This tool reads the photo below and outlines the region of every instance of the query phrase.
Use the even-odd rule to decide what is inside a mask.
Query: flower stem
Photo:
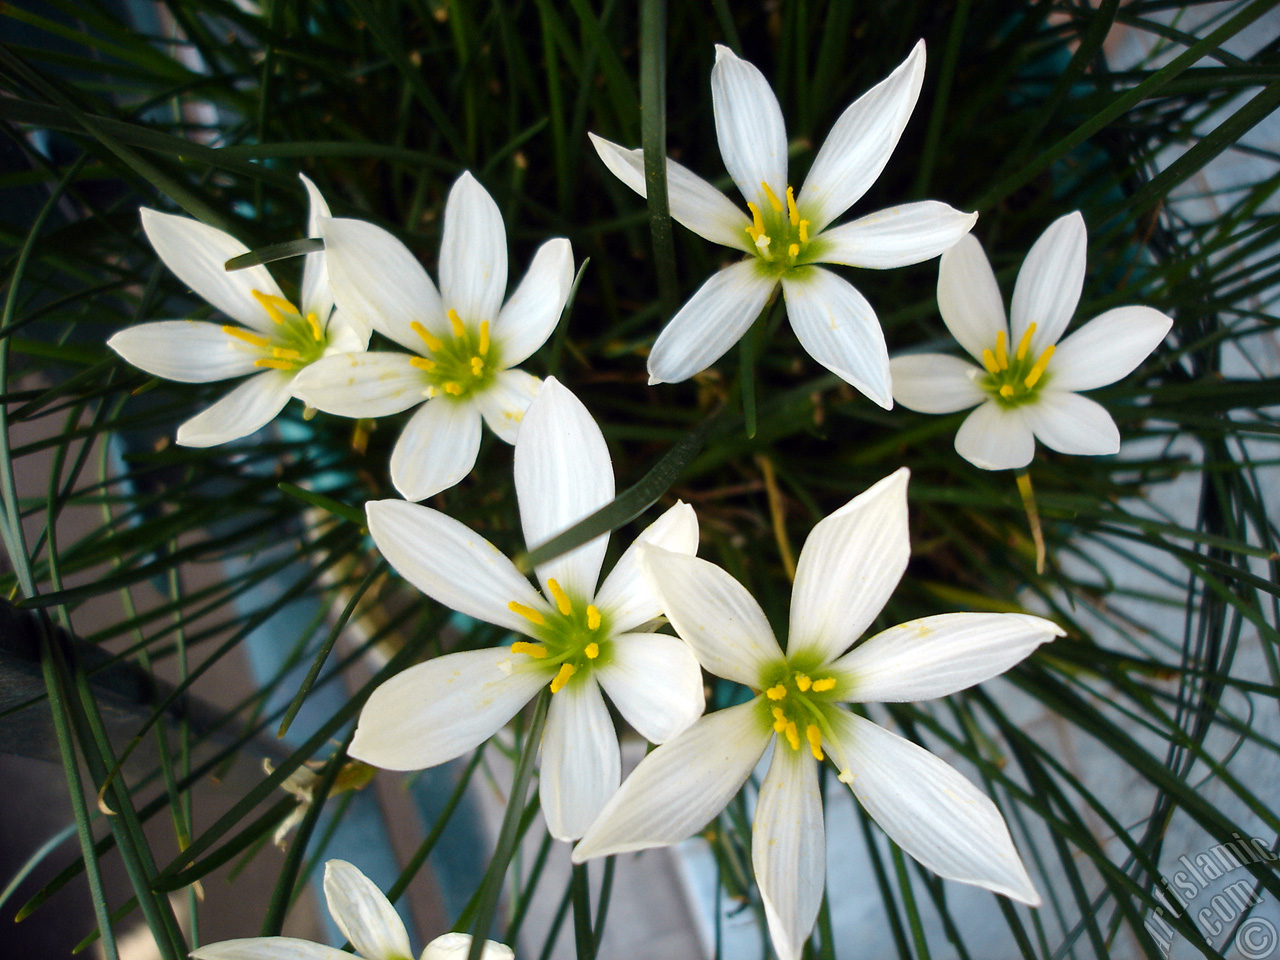
[[[596,949],[596,942],[592,922],[587,871],[587,864],[574,864],[572,870],[571,883],[574,918],[576,953],[577,960],[594,960]]]
[[[1030,476],[1028,470],[1021,470],[1016,474],[1017,485],[1027,516],[1036,551],[1036,574],[1042,574],[1045,566],[1046,552],[1042,529]]]

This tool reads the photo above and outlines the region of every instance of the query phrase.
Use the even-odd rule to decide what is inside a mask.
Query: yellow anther
[[[799,238],[802,243],[807,243],[809,239],[808,234],[809,220],[801,219],[798,225]]]
[[[1032,338],[1036,329],[1036,323],[1031,322],[1020,341],[1016,353],[1016,360],[1023,360],[1028,352]]]
[[[482,374],[484,367],[484,362],[482,358],[478,356],[473,356],[470,360],[470,368],[473,376],[478,377]]]
[[[812,688],[812,692],[826,692],[832,690],[836,685],[836,681],[834,677],[827,677],[813,681]]]
[[[523,641],[519,641],[512,644],[511,649],[513,653],[521,654],[525,654],[535,659],[544,659],[548,654],[546,647],[542,645]]]
[[[593,660],[599,657],[600,649],[598,643],[594,642],[590,642],[584,649],[584,653],[588,659]]]
[[[748,206],[753,218],[753,224],[746,228],[748,233],[757,244],[763,235],[764,237],[764,226],[762,216],[758,206],[751,202],[748,202]]]
[[[221,329],[226,334],[257,347],[264,348],[270,346],[271,341],[266,338],[242,328],[230,325],[223,325]]]
[[[799,254],[800,248],[799,243],[791,243],[788,248],[788,257],[795,258]]]
[[[996,359],[1000,369],[1004,370],[1008,369],[1009,365],[1006,349],[1006,336],[1005,331],[1001,330],[997,335],[995,354]]]
[[[437,366],[436,362],[424,357],[412,356],[409,360],[410,365],[418,369],[429,372],[436,370]]]
[[[766,690],[766,695],[769,699],[774,701],[781,700],[786,697],[786,688],[784,684],[779,684]]]
[[[490,332],[489,321],[481,321],[480,327],[478,347],[478,351],[481,356],[486,356],[490,348]]]
[[[282,370],[293,370],[294,364],[288,360],[273,358],[261,358],[254,361],[254,365],[260,367],[265,367]]]
[[[1013,386],[1009,384],[1005,384],[1001,386],[999,391],[1000,395],[1006,398],[1011,398],[1015,395],[1015,390]]]
[[[313,338],[318,342],[323,342],[324,338],[323,332],[319,324],[317,314],[313,312],[306,313],[305,319],[311,331]]]
[[[510,601],[507,608],[520,615],[533,624],[538,626],[545,625],[546,620],[543,614],[539,611],[533,608],[515,601]]]
[[[279,359],[297,360],[301,359],[301,355],[299,351],[290,348],[272,347],[272,355]]]
[[[818,726],[811,724],[806,727],[806,738],[815,759],[822,761],[824,756],[821,745],[822,737],[821,732]]]
[[[796,674],[794,678],[796,686],[802,693],[809,690],[812,684],[811,678],[803,674]]]
[[[456,310],[451,309],[446,312],[454,334],[457,338],[463,338],[466,334],[466,330]]]
[[[556,676],[552,681],[550,687],[552,694],[558,693],[561,690],[576,671],[576,669],[572,664],[564,663],[561,666]]]
[[[989,373],[994,375],[1000,372],[1000,368],[997,363],[994,355],[990,349],[984,349],[982,353],[982,361],[984,366]]]
[[[455,396],[460,396],[463,392],[462,386],[456,382],[451,381],[445,383],[443,386],[444,391],[449,394]]]
[[[800,741],[797,726],[794,721],[790,721],[786,724],[785,731],[785,735],[789,743],[793,750],[799,750],[800,746]]]
[[[298,314],[298,310],[291,302],[284,298],[262,293],[257,290],[251,290],[252,295],[268,314],[273,321],[278,324],[284,324],[283,312]]]
[[[599,609],[594,605],[589,605],[586,609],[587,626],[589,630],[593,631],[599,629],[601,622],[601,615]]]
[[[1024,383],[1027,389],[1031,389],[1043,375],[1056,348],[1056,345],[1050,345],[1045,350],[1035,364],[1025,379]]]
[[[781,707],[774,707],[772,711],[775,720],[773,729],[777,732],[781,732],[785,730],[788,720],[784,711]]]
[[[799,225],[800,219],[794,196],[794,191],[792,186],[788,185],[786,193],[786,199],[790,223],[794,227]]]
[[[412,321],[410,327],[424,342],[432,352],[437,352],[442,348],[443,343],[440,339],[429,332],[421,322],[417,321]]]
[[[769,202],[775,213],[781,213],[783,209],[782,203],[766,181],[762,181],[761,186],[764,191]]]
[[[560,613],[567,616],[572,613],[572,605],[569,598],[555,578],[548,578],[546,586],[555,600]]]

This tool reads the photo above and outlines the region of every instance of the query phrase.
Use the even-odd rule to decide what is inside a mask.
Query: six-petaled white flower
[[[1109,309],[1058,343],[1078,305],[1084,278],[1087,236],[1083,217],[1077,211],[1053,222],[1031,248],[1017,276],[1008,323],[994,274],[978,240],[968,235],[943,255],[939,266],[938,307],[948,330],[981,367],[950,355],[925,353],[896,356],[891,363],[894,398],[906,407],[925,413],[951,413],[977,405],[960,427],[954,443],[960,455],[982,469],[1021,469],[1032,461],[1036,438],[1060,453],[1096,455],[1116,453],[1120,444],[1119,430],[1105,407],[1076,393],[1110,384],[1131,373],[1160,343],[1173,325],[1170,317],[1150,307],[1135,305]]]
[[[406,927],[387,897],[355,865],[334,858],[326,863],[323,886],[330,914],[342,934],[351,943],[359,960],[410,960],[413,956]],[[258,937],[215,942],[196,949],[189,955],[196,960],[351,960],[352,954],[325,945],[290,937]],[[471,936],[451,932],[435,939],[425,947],[419,960],[464,960],[471,946]],[[513,960],[514,952],[502,943],[487,940],[481,955],[482,960]]]
[[[176,320],[144,323],[119,331],[107,344],[130,363],[160,378],[192,383],[209,382],[255,374],[216,403],[179,427],[175,441],[184,446],[205,447],[247,436],[271,421],[287,404],[298,373],[324,355],[364,350],[370,331],[334,309],[323,252],[306,255],[299,307],[285,298],[271,274],[261,265],[235,271],[224,270],[226,260],[250,251],[231,235],[195,220],[144,208],[141,213],[144,230],[163,263],[194,291],[237,324]],[[309,236],[319,236],[319,222],[330,213],[314,184],[303,176],[310,199]]]
[[[619,746],[601,688],[626,720],[645,738],[658,744],[686,729],[704,710],[700,667],[686,644],[674,637],[647,632],[660,611],[637,566],[638,546],[652,542],[683,556],[697,551],[697,519],[688,504],[676,503],[640,535],[597,589],[608,538],[603,535],[536,569],[542,594],[493,545],[454,519],[418,504],[385,499],[367,504],[369,530],[380,551],[397,571],[427,595],[450,608],[529,637],[505,648],[455,652],[409,668],[377,688],[362,711],[349,754],[376,766],[398,770],[423,769],[456,757],[490,737],[548,682],[553,695],[543,736],[540,787],[542,809],[553,836],[576,840],[590,824],[621,781]],[[609,502],[615,493],[612,467],[602,433],[581,402],[551,377],[528,410],[514,450],[515,485],[525,540],[535,547]]]
[[[717,45],[712,88],[717,139],[726,168],[747,203],[750,216],[707,182],[673,160],[666,163],[671,216],[704,238],[750,255],[713,275],[674,316],[653,345],[648,364],[650,383],[683,381],[711,365],[744,334],[781,282],[791,326],[803,347],[819,362],[885,408],[892,407],[887,348],[874,308],[852,284],[816,263],[883,269],[913,264],[939,255],[970,229],[977,217],[932,200],[893,207],[834,228],[828,226],[866,193],[882,171],[899,140],[917,100],[924,76],[925,52],[923,40],[890,76],[855,101],[838,119],[818,153],[798,196],[788,182],[787,137],[779,103],[762,72],[724,47]],[[643,150],[628,150],[592,134],[592,142],[607,167],[630,188],[645,196]]]
[[[505,442],[514,443],[525,412],[540,385],[539,379],[514,367],[539,348],[552,332],[568,297],[573,271],[570,241],[559,237],[541,245],[525,277],[504,306],[508,267],[505,230],[499,209],[485,189],[467,172],[451,188],[445,211],[439,263],[440,291],[408,249],[387,231],[361,220],[331,219],[322,225],[335,301],[339,307],[413,353],[375,351],[332,357],[311,367],[295,384],[295,393],[317,409],[349,417],[383,417],[423,404],[407,423],[393,450],[389,471],[395,488],[408,500],[422,500],[458,483],[474,467],[481,437],[481,418]]]
[[[759,691],[752,701],[711,714],[643,759],[574,850],[574,861],[678,842],[704,826],[737,793],[772,741],[774,753],[754,810],[752,857],[774,947],[781,960],[796,960],[816,918],[825,885],[824,824],[817,772],[827,754],[867,811],[902,849],[942,876],[981,886],[1035,906],[1040,902],[995,805],[958,772],[926,750],[841,707],[849,702],[922,700],[951,694],[1001,673],[1062,631],[1049,621],[1021,614],[958,613],[928,617],[890,628],[845,651],[874,620],[904,572],[909,556],[905,468],[881,481],[814,527],[796,567],[787,652],[780,649],[762,610],[742,585],[713,563],[646,546],[640,566],[677,633],[692,646],[706,670]]]

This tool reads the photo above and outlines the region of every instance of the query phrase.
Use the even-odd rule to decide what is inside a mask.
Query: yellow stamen
[[[552,681],[550,687],[552,694],[558,693],[561,690],[576,671],[576,669],[572,664],[564,663],[561,666],[556,676]]]
[[[785,731],[785,735],[789,743],[793,750],[799,750],[800,742],[797,726],[794,721],[789,721],[786,726]]]
[[[768,698],[775,701],[785,698],[786,694],[786,687],[781,683],[765,691]]]
[[[254,365],[260,367],[267,367],[282,370],[292,370],[294,367],[293,363],[287,360],[271,358],[261,358],[254,361]]]
[[[1006,398],[1012,398],[1015,393],[1014,387],[1008,383],[1001,386],[999,391],[1000,395]]]
[[[456,382],[451,381],[445,383],[443,386],[445,392],[451,395],[458,396],[462,394],[463,390],[462,386]]]
[[[271,341],[266,338],[242,328],[230,325],[223,325],[221,329],[226,334],[257,347],[264,348],[270,346]]]
[[[588,605],[586,610],[587,624],[588,629],[593,631],[599,629],[601,622],[601,613],[595,605]]]
[[[806,727],[806,738],[815,759],[822,761],[824,756],[821,745],[822,735],[818,726],[811,724]]]
[[[1044,351],[1025,379],[1024,383],[1027,389],[1034,387],[1045,371],[1052,356],[1056,349],[1056,345],[1050,345]]]
[[[786,727],[788,720],[784,710],[780,707],[774,707],[772,711],[775,720],[773,729],[777,732],[782,732]]]
[[[786,193],[786,199],[790,223],[793,227],[799,225],[800,219],[794,196],[794,191],[792,186],[788,185]]]
[[[807,243],[809,239],[808,234],[809,220],[801,219],[798,225],[799,238],[802,243]]]
[[[764,234],[764,226],[761,213],[758,207],[753,202],[748,202],[748,207],[752,214],[753,220],[753,224],[746,229],[752,240],[758,242]]]
[[[546,621],[545,616],[539,611],[533,608],[515,601],[510,601],[507,608],[520,615],[535,625],[545,625]]]
[[[794,679],[797,688],[802,692],[808,691],[812,685],[812,681],[807,675],[801,674],[797,674]]]
[[[251,293],[276,324],[284,324],[283,311],[295,314],[299,313],[298,309],[287,299],[263,293],[257,290],[252,290]]]
[[[1009,365],[1006,349],[1006,336],[1005,331],[1001,330],[997,335],[995,355],[999,366],[1002,371],[1008,369]]]
[[[836,685],[836,680],[832,677],[827,677],[816,680],[812,683],[812,692],[826,692],[832,690]]]
[[[272,350],[272,355],[277,358],[282,359],[297,360],[301,359],[301,355],[299,351],[290,348],[274,347]]]
[[[798,243],[793,243],[789,245],[788,252],[788,257],[795,258],[801,249]]]
[[[572,613],[572,605],[569,598],[555,578],[549,578],[547,581],[547,588],[551,593],[555,600],[560,613],[567,616]]]
[[[323,342],[324,336],[319,324],[317,315],[313,312],[308,312],[305,318],[310,328],[313,338],[318,342]]]
[[[535,659],[544,659],[548,654],[546,647],[540,644],[536,644],[523,641],[512,643],[511,649],[513,653],[521,654],[525,654]]]
[[[982,361],[984,366],[989,373],[993,375],[999,373],[1000,369],[997,363],[994,355],[990,349],[984,349],[982,355]]]
[[[1019,343],[1016,353],[1016,360],[1023,360],[1028,352],[1032,338],[1036,329],[1036,323],[1032,322],[1024,334]]]
[[[490,334],[489,321],[486,320],[481,322],[479,336],[478,351],[481,356],[486,356],[490,348]]]
[[[484,362],[482,358],[478,356],[473,356],[470,361],[470,367],[472,375],[478,377],[482,374],[484,366]]]
[[[764,191],[769,202],[775,213],[781,213],[783,209],[782,203],[767,183],[762,180],[761,186]]]
[[[450,309],[447,313],[454,335],[459,338],[465,338],[466,330],[456,310]]]
[[[429,372],[434,371],[437,367],[436,362],[426,358],[414,356],[409,358],[409,363],[414,367]]]
[[[584,648],[584,652],[587,658],[593,660],[599,657],[600,650],[599,646],[596,642],[591,642]]]
[[[442,348],[443,342],[437,337],[433,335],[418,321],[412,321],[410,327],[424,342],[432,352],[437,352]]]

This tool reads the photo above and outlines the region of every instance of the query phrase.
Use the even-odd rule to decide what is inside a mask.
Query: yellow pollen
[[[813,692],[826,692],[832,690],[836,685],[836,680],[832,677],[826,677],[814,681],[812,685]]]
[[[478,349],[480,356],[486,356],[490,348],[490,334],[489,321],[485,320],[480,324],[480,328]]]
[[[822,736],[818,726],[811,724],[806,727],[806,738],[815,759],[822,761],[824,756],[821,745]]]
[[[477,377],[482,374],[484,366],[484,362],[482,358],[478,356],[473,356],[470,361],[470,367],[472,375]]]
[[[1036,329],[1036,323],[1031,322],[1019,343],[1016,353],[1016,360],[1023,360],[1028,352],[1032,338]]]
[[[999,392],[1001,396],[1008,398],[1013,398],[1015,391],[1013,386],[1009,384],[1005,384],[1000,387]]]
[[[785,728],[785,735],[789,743],[793,750],[799,750],[800,746],[800,741],[797,726],[794,721],[788,721]]]
[[[764,226],[761,213],[758,207],[753,202],[748,202],[748,207],[752,214],[753,220],[753,224],[746,229],[752,240],[758,243],[764,235]]]
[[[553,596],[561,614],[567,616],[572,613],[572,605],[567,595],[557,581],[553,578],[548,578],[547,583],[547,588]]]
[[[1031,389],[1038,381],[1045,371],[1052,356],[1056,349],[1056,345],[1050,345],[1045,350],[1035,364],[1027,376],[1024,382],[1027,389]]]
[[[251,293],[276,324],[284,324],[282,312],[286,311],[295,314],[299,313],[298,309],[287,299],[263,293],[257,290],[252,290]]]
[[[290,361],[282,359],[270,358],[261,358],[254,361],[254,365],[260,367],[267,367],[282,370],[292,370],[294,366]]]
[[[595,605],[588,605],[586,610],[587,624],[588,629],[593,631],[599,629],[601,622],[601,613]]]
[[[429,372],[434,371],[437,367],[436,362],[423,357],[414,356],[409,358],[409,363],[414,367]]]
[[[786,697],[786,686],[780,683],[766,691],[766,695],[769,699],[774,701],[781,700]]]
[[[451,381],[445,383],[443,388],[445,392],[451,395],[458,396],[462,394],[463,390],[462,386],[456,382]]]
[[[788,721],[784,710],[780,707],[775,707],[771,710],[775,719],[774,728],[775,732],[782,732],[786,727]]]
[[[552,681],[550,687],[552,694],[558,693],[561,690],[576,671],[576,669],[572,664],[564,663],[561,666],[556,676]]]
[[[794,196],[794,191],[792,186],[788,185],[786,193],[786,199],[790,223],[794,227],[799,225],[800,219]]]
[[[796,257],[800,251],[800,247],[798,243],[793,243],[789,245],[788,252],[788,256],[792,258]]]
[[[812,685],[812,681],[807,675],[801,674],[797,674],[794,679],[797,688],[802,692],[808,691]]]
[[[543,659],[549,654],[544,645],[520,641],[512,644],[511,649],[513,653],[521,654],[525,654],[535,659]]]
[[[223,325],[221,329],[226,334],[257,347],[264,348],[270,346],[271,341],[266,338],[242,328],[230,325]]]
[[[1006,349],[1006,332],[1002,330],[997,333],[995,356],[1000,369],[1004,370],[1008,369],[1009,365]]]
[[[454,335],[459,338],[465,338],[466,330],[455,309],[450,309],[447,313]]]
[[[595,642],[591,642],[585,647],[584,652],[587,658],[593,660],[599,657],[600,650],[599,645]]]
[[[782,203],[774,192],[766,182],[762,181],[761,186],[764,191],[769,202],[775,213],[780,213],[783,209]]]
[[[323,342],[324,336],[319,324],[317,315],[313,312],[308,312],[305,318],[310,328],[313,338],[318,342]]]
[[[807,243],[809,239],[808,236],[808,228],[810,221],[803,219],[798,223],[799,238],[802,243]]]
[[[301,359],[301,355],[299,351],[290,348],[274,347],[272,350],[272,355],[277,358],[282,359],[297,360]]]
[[[982,361],[984,366],[989,373],[994,375],[1000,372],[1000,368],[997,363],[994,355],[990,349],[984,349],[982,353]]]
[[[515,601],[510,601],[507,608],[520,615],[533,624],[538,626],[545,625],[546,620],[543,614],[539,611],[533,608]]]
[[[424,342],[432,352],[437,352],[442,348],[443,342],[437,337],[433,335],[418,321],[412,321],[410,327]]]

